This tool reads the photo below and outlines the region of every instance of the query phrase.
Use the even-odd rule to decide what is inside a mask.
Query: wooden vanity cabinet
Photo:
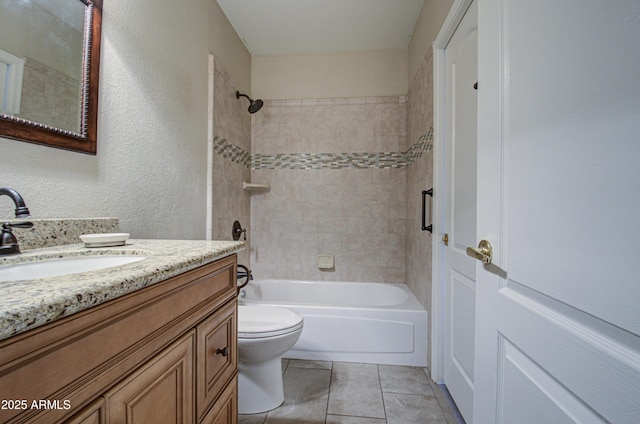
[[[190,333],[163,351],[123,381],[119,383],[104,396],[106,400],[107,422],[118,423],[159,423],[166,422],[189,423],[195,422],[193,418],[193,385],[194,375],[193,371],[194,333]]]
[[[165,281],[0,342],[0,394],[2,399],[25,399],[30,406],[33,401],[50,401],[46,408],[0,409],[0,423],[61,423],[86,424],[123,423],[183,424],[200,423],[237,423],[237,336],[236,255],[232,255]]]
[[[211,404],[220,394],[225,387],[227,382],[236,375],[237,369],[237,309],[236,302],[228,304],[217,313],[202,321],[197,327],[197,364],[196,368],[198,375],[196,383],[196,393],[197,417],[202,419]]]
[[[101,424],[106,423],[106,415],[105,402],[103,398],[99,398],[99,399],[88,406],[81,411],[77,413],[70,419],[65,421],[66,424]]]
[[[237,380],[234,379],[234,381],[228,385],[217,401],[202,420],[200,424],[237,424],[238,409],[237,404],[238,395],[237,390]]]

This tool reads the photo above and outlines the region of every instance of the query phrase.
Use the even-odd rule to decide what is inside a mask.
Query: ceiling
[[[410,40],[424,0],[216,0],[252,56],[253,55],[289,55],[389,49],[407,49]]]

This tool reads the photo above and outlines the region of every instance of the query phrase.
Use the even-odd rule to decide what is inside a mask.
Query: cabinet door
[[[64,422],[66,424],[106,424],[106,418],[105,403],[104,398],[99,398],[99,399],[75,415],[70,419]]]
[[[201,424],[237,424],[237,378],[234,378],[208,413],[201,422]]]
[[[194,407],[193,380],[193,355],[195,339],[195,335],[192,331],[164,350],[148,362],[140,369],[129,376],[106,394],[108,422],[120,424],[146,423],[163,424],[191,424],[193,420]]]
[[[197,404],[198,418],[202,416],[217,397],[230,379],[235,376],[237,368],[237,304],[234,300],[202,322],[197,328]]]

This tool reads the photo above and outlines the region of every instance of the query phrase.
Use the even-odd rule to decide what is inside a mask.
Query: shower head
[[[248,108],[249,113],[253,114],[254,113],[255,113],[261,109],[263,105],[263,101],[260,99],[255,100],[251,99],[248,95],[242,94],[238,91],[236,91],[236,98],[239,99],[242,95],[242,97],[246,97],[250,102],[250,104]]]
[[[263,101],[261,99],[257,99],[257,100],[251,102],[250,107],[249,105],[248,111],[253,114],[254,113],[255,113],[261,109],[263,105]]]

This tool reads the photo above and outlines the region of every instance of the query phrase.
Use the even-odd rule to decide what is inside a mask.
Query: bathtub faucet
[[[250,280],[253,280],[253,278],[251,270],[246,266],[241,264],[237,264],[237,279],[243,278],[247,278],[246,279],[243,283],[238,285],[237,288],[239,294],[240,290],[248,284]]]

